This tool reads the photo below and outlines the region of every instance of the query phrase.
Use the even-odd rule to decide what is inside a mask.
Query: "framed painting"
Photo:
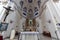
[[[6,31],[8,27],[8,23],[0,23],[0,31]]]

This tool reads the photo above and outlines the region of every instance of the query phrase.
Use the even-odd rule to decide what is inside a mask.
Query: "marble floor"
[[[38,40],[53,40],[49,37],[45,37],[47,36],[40,35],[40,39]],[[10,39],[6,39],[4,40],[8,40]],[[19,39],[15,39],[13,40],[17,40]],[[55,39],[54,38],[54,40],[55,40]]]
[[[53,40],[51,38],[46,36],[40,35],[40,40]]]

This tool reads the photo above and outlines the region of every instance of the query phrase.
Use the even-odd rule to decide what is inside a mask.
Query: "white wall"
[[[41,19],[38,18],[40,17],[36,18],[36,23],[38,24],[35,24],[40,26],[37,26],[37,31],[38,29],[39,33],[43,33],[42,24],[41,23]]]
[[[18,31],[21,32],[23,31],[23,26],[25,22],[26,19],[22,17],[19,22],[19,24]]]
[[[12,29],[16,29],[18,26],[20,19],[20,15],[17,11],[17,9],[16,11],[13,4],[12,5],[12,10],[14,10],[12,13],[12,11],[10,12],[9,13],[8,17],[7,17],[5,22],[8,23],[9,23],[7,31],[3,32],[2,31],[3,38],[8,37],[9,37],[10,34]],[[11,22],[12,20],[12,24]],[[17,27],[16,28],[16,26],[17,26]]]
[[[45,8],[42,14],[40,20],[41,18],[41,22],[43,31],[47,31],[45,32],[49,33],[48,26],[45,24],[47,23],[46,18],[47,17],[49,16],[45,15],[46,14],[46,10]],[[47,19],[48,19],[49,18],[47,18]]]
[[[57,38],[56,33],[55,35],[56,28],[56,24],[52,11],[51,7],[50,9],[51,6],[49,1],[46,6],[46,9],[44,15],[42,15],[42,20],[43,26],[45,26],[47,33],[49,31],[50,32],[52,37]],[[50,20],[51,23],[49,23]],[[52,5],[52,7],[53,7],[53,6]],[[47,30],[48,30],[48,31],[47,32]]]
[[[53,11],[57,9],[52,10],[52,9],[54,6],[51,6],[50,2],[47,2],[46,6],[46,10],[44,10],[42,15],[40,16],[41,18],[40,17],[41,21],[42,25],[41,24],[42,28],[42,33],[43,31],[50,32],[52,37],[57,38],[56,34],[55,33],[55,32],[57,28],[56,29],[57,25],[56,27],[56,22],[54,18],[54,14],[52,14],[56,12],[57,11]],[[50,20],[51,23],[49,23]],[[56,14],[55,16],[57,17]],[[52,8],[51,8],[51,7],[52,7]]]

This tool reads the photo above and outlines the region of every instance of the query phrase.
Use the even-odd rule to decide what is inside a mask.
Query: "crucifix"
[[[7,7],[9,8],[3,7],[7,10],[6,15],[4,19],[4,22],[6,20],[7,16],[8,16],[10,11],[15,11],[10,9],[12,8],[9,6]]]

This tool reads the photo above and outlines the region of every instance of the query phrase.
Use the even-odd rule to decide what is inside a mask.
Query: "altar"
[[[39,38],[38,39],[39,32],[21,32],[20,37],[21,40],[38,40]]]

